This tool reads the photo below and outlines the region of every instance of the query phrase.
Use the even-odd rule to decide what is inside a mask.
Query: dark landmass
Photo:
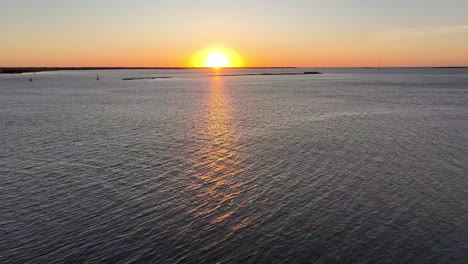
[[[160,77],[143,77],[127,78],[126,78],[121,79],[125,81],[134,80],[146,80],[163,79],[167,79],[172,78],[174,77],[162,76]]]
[[[210,68],[204,68],[182,67],[0,67],[0,74],[12,74],[31,73],[53,71],[75,71],[108,70],[180,70],[195,69],[193,70],[202,69],[212,69]],[[396,68],[422,68],[445,69],[468,69],[468,66],[442,66],[440,67],[393,67]],[[284,69],[305,68],[303,67],[244,67],[240,68],[225,68],[228,69]],[[279,74],[254,74],[257,75],[281,75]],[[361,67],[367,69],[377,68],[379,67]],[[286,75],[294,75],[291,73],[286,73]],[[307,73],[310,74],[320,74],[318,73]],[[304,74],[302,73],[295,73],[298,74]],[[235,74],[230,76],[236,76]]]
[[[52,71],[70,71],[81,70],[79,71],[88,70],[175,70],[198,69],[210,69],[208,68],[204,68],[182,67],[0,67],[0,74],[13,74],[30,73]],[[295,67],[245,67],[242,69],[280,69],[293,68]]]
[[[314,71],[310,72],[290,73],[283,73],[285,72],[279,73],[257,73],[247,74],[249,73],[243,74],[220,74],[210,75],[213,76],[221,76],[225,77],[234,76],[265,76],[286,75],[303,75],[318,74],[322,74],[322,73]],[[166,76],[160,76],[156,77],[139,77],[123,78],[122,80],[126,81],[137,80],[146,80],[163,79],[167,79],[172,78],[174,77]]]
[[[448,66],[444,67],[433,67],[431,68],[438,69],[468,69],[468,66]]]
[[[69,71],[82,70],[80,71],[87,70],[116,70],[139,69],[181,69],[179,68],[155,68],[133,67],[80,67],[35,67],[19,68],[15,68],[11,67],[13,68],[0,68],[0,73],[6,74],[10,74],[33,73],[37,72],[58,71]]]
[[[233,77],[238,76],[269,76],[288,75],[309,75],[322,74],[322,73],[315,71],[311,71],[313,72],[304,72],[286,73],[255,73],[237,74],[228,74],[212,75],[215,76],[229,76]]]

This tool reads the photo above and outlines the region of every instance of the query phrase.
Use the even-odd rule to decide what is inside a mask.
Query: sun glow
[[[244,64],[240,56],[235,52],[229,49],[224,48],[220,47],[210,47],[212,48],[207,48],[198,52],[193,56],[192,61],[192,67],[201,67],[214,68],[235,67],[243,67]]]

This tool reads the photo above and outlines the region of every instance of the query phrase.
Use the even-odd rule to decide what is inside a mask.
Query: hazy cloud
[[[408,39],[412,39],[426,37],[431,37],[449,35],[455,35],[468,34],[468,25],[459,25],[455,26],[435,27],[429,27],[409,28],[383,32],[378,34],[374,40],[378,42],[383,42],[399,40]]]

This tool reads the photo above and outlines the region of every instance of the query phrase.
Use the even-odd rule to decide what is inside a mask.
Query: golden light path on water
[[[242,178],[242,173],[250,167],[244,163],[248,157],[240,153],[239,136],[234,125],[235,119],[232,115],[232,107],[227,89],[224,84],[223,77],[214,76],[209,89],[204,117],[199,133],[202,143],[193,157],[191,174],[193,178],[189,191],[194,193],[193,208],[189,212],[196,218],[209,221],[210,225],[220,225],[229,229],[227,237],[237,230],[247,226],[253,219],[255,215],[247,214],[237,214],[235,213],[249,205],[249,199],[245,194],[245,186],[255,187],[249,180]]]

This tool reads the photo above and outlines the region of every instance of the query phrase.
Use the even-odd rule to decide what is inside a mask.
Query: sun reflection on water
[[[230,226],[232,231],[236,230],[247,225],[248,221],[244,217],[236,216],[236,212],[248,203],[239,197],[245,192],[244,188],[247,183],[242,181],[241,173],[247,169],[244,163],[245,157],[239,153],[239,139],[235,124],[235,119],[232,114],[232,108],[228,93],[222,77],[216,75],[212,80],[206,105],[206,109],[202,124],[198,132],[202,143],[198,148],[192,161],[192,168],[191,175],[193,175],[192,183],[189,188],[195,195],[190,213],[197,218],[209,220],[211,224],[226,224]]]

